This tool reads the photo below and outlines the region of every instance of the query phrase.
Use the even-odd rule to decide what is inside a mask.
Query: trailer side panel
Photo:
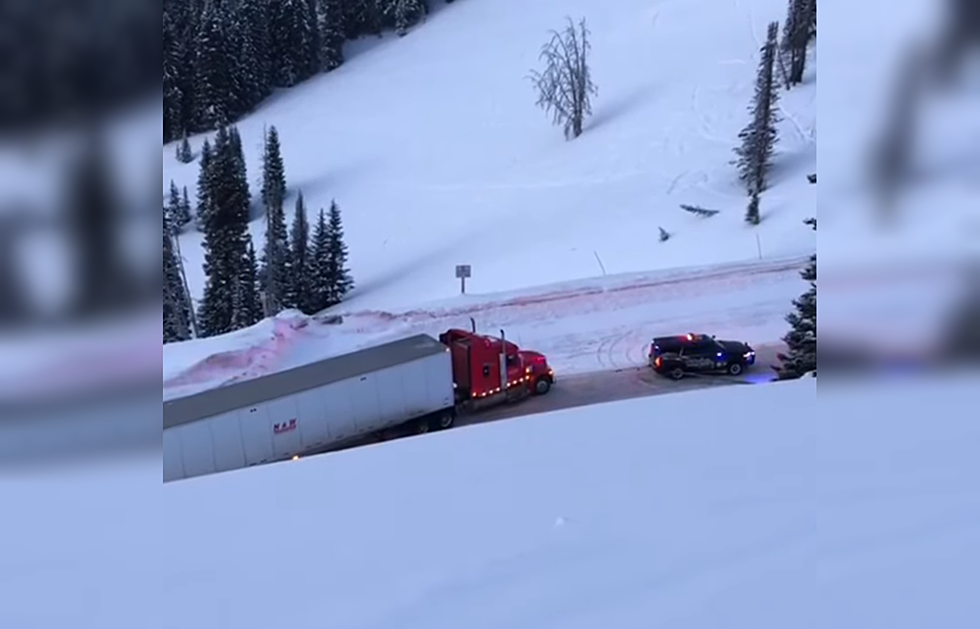
[[[164,481],[192,477],[280,460],[402,424],[414,419],[453,410],[454,406],[451,354],[448,350],[375,371],[197,421],[164,429],[165,457]]]

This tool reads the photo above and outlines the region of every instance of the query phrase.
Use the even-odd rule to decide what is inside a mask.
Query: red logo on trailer
[[[297,419],[291,419],[287,422],[279,423],[274,424],[273,428],[274,434],[279,434],[291,431],[297,428]]]

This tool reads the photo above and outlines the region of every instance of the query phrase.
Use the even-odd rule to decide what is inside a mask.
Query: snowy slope
[[[4,593],[0,626],[118,629],[324,627],[351,629],[473,628],[568,629],[674,627],[680,629],[866,627],[972,629],[980,615],[975,589],[980,564],[979,423],[966,413],[935,413],[937,399],[954,409],[970,409],[971,382],[859,384],[849,390],[811,381],[727,388],[618,403],[466,428],[344,452],[160,486],[159,459],[122,467],[10,476],[0,478],[0,499],[11,514],[0,542],[0,586]]]
[[[758,49],[767,22],[784,18],[784,0],[584,1],[467,0],[440,9],[406,38],[389,38],[356,54],[340,69],[277,95],[239,124],[255,193],[258,189],[262,127],[274,123],[280,132],[290,191],[302,190],[312,213],[335,197],[343,208],[357,289],[349,308],[392,309],[452,297],[458,292],[454,264],[473,266],[472,293],[490,293],[610,274],[755,259],[810,253],[816,248],[813,235],[800,222],[815,213],[815,187],[807,185],[804,174],[815,171],[815,71],[811,69],[807,84],[785,94],[774,188],[763,199],[764,224],[754,230],[742,223],[746,199],[729,163],[752,96]],[[566,15],[587,17],[592,32],[593,75],[600,91],[585,135],[570,143],[534,104],[534,94],[526,78],[550,29],[560,28]],[[194,187],[199,164],[179,165],[168,145],[163,150],[163,182]],[[193,294],[203,291],[199,233],[183,238]],[[713,219],[698,219],[677,208],[679,203],[699,204],[723,211]],[[658,225],[675,235],[668,243],[657,242]],[[264,227],[258,219],[251,228],[260,243]]]

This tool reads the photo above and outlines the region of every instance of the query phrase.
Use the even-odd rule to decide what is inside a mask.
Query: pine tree
[[[184,284],[179,272],[170,232],[170,227],[165,220],[163,234],[163,332],[163,342],[167,343],[191,339],[190,310],[189,298],[184,288]]]
[[[775,367],[778,379],[785,380],[798,378],[811,371],[815,371],[817,366],[817,255],[812,255],[808,265],[801,273],[802,279],[810,284],[808,290],[793,302],[795,311],[786,316],[786,320],[791,326],[790,331],[782,338],[787,347],[789,352],[776,355],[781,364]],[[807,220],[806,223],[816,232],[816,220]]]
[[[319,55],[316,44],[316,26],[314,14],[308,0],[273,0],[270,4],[270,43],[273,81],[277,87],[290,87],[311,76],[318,63]]]
[[[168,201],[167,205],[164,209],[164,225],[170,234],[174,234],[179,232],[186,222],[182,222],[183,218],[183,203],[178,189],[175,183],[171,179]]]
[[[427,12],[425,5],[423,0],[391,0],[389,11],[393,12],[394,23],[394,27],[398,36],[404,36],[407,32],[409,28],[420,22]]]
[[[748,206],[745,217],[746,222],[752,225],[758,225],[761,221],[759,205],[759,195],[758,191],[753,191]]]
[[[184,102],[186,97],[183,88],[182,73],[186,71],[186,64],[175,27],[168,11],[164,9],[163,16],[162,47],[163,73],[163,141],[168,142],[180,137],[186,132],[186,121],[184,113]]]
[[[310,240],[309,228],[303,196],[301,191],[297,198],[294,218],[292,226],[290,252],[291,254],[289,304],[307,314],[315,313],[311,286],[313,271],[313,260],[310,250]]]
[[[235,90],[235,62],[224,27],[227,22],[223,12],[216,3],[208,3],[208,8],[203,16],[196,44],[195,73],[195,118],[199,128],[211,130],[229,124],[233,119]]]
[[[354,282],[347,265],[348,250],[345,243],[340,210],[336,202],[332,200],[328,215],[328,261],[329,301],[331,306],[340,303],[354,286]]]
[[[251,238],[247,237],[247,243],[246,252],[241,265],[241,270],[236,282],[234,302],[233,329],[240,329],[251,326],[263,319],[263,311],[257,279],[257,265],[255,253]]]
[[[287,189],[282,156],[278,133],[275,126],[270,126],[266,134],[263,158],[263,180],[261,192],[261,199],[267,209],[276,206],[281,207],[284,201]]]
[[[320,54],[319,59],[319,69],[323,71],[330,71],[340,66],[344,61],[343,45],[345,40],[344,9],[342,0],[317,0],[317,27],[319,35]]]
[[[209,195],[211,187],[211,163],[212,151],[210,141],[206,138],[202,146],[199,171],[196,194],[197,198],[197,209],[198,225],[202,230],[207,221],[207,215],[211,208]]]
[[[789,0],[787,17],[784,23],[783,38],[780,48],[782,53],[789,57],[789,67],[786,78],[787,85],[792,86],[802,82],[806,64],[807,51],[811,36],[811,29],[815,16],[815,0]]]
[[[279,205],[268,208],[266,228],[266,238],[260,274],[262,291],[264,295],[266,307],[265,316],[271,316],[277,314],[283,309],[291,306],[289,292],[291,280],[290,253],[287,230],[283,207]]]
[[[344,3],[346,16],[345,15],[346,38],[353,39],[366,35],[380,35],[382,27],[382,15],[384,8],[381,3],[390,0],[348,0]]]
[[[274,315],[289,305],[289,247],[284,208],[284,200],[286,192],[284,169],[277,130],[273,125],[269,130],[266,136],[263,164],[263,176],[262,195],[266,213],[266,242],[264,247],[260,279],[266,306],[266,316]]]
[[[181,225],[188,225],[193,219],[188,194],[188,190],[186,186],[184,186],[182,192],[182,196],[179,209],[178,219]]]
[[[176,159],[180,162],[185,164],[193,161],[193,154],[186,134],[184,134],[181,142],[177,145],[176,152]]]
[[[239,33],[239,57],[243,67],[248,70],[247,80],[249,109],[272,93],[272,84],[270,54],[270,45],[268,25],[268,13],[266,5],[262,0],[243,0],[236,14],[236,29]]]
[[[332,293],[330,247],[331,243],[330,232],[325,213],[321,207],[314,230],[312,243],[310,251],[311,264],[310,287],[310,301],[308,314],[312,314],[322,311],[330,306]]]
[[[778,107],[778,92],[774,78],[774,64],[777,51],[778,22],[771,22],[768,27],[767,40],[761,49],[761,55],[753,103],[749,109],[752,115],[752,120],[738,135],[743,144],[735,150],[737,158],[734,162],[739,171],[739,178],[746,184],[749,195],[766,190],[766,180],[771,164],[777,139]]]
[[[235,330],[236,297],[243,264],[246,259],[248,242],[249,194],[246,174],[240,166],[240,159],[236,154],[231,132],[223,126],[217,133],[209,167],[210,175],[207,179],[207,210],[203,215],[205,263],[204,268],[207,279],[200,311],[200,324],[202,335],[211,336]]]

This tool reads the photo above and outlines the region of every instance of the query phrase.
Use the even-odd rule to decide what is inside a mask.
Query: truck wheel
[[[738,376],[742,374],[744,370],[744,368],[742,364],[738,362],[735,362],[728,365],[727,370],[728,375],[734,376]]]
[[[454,424],[455,420],[455,416],[451,413],[446,413],[439,417],[439,429],[443,430],[451,428]]]
[[[684,370],[680,367],[676,367],[671,369],[669,373],[669,377],[674,380],[681,380],[684,376]]]
[[[551,382],[546,378],[540,378],[535,382],[534,391],[536,395],[543,395],[549,392],[551,386]]]
[[[430,432],[429,419],[423,418],[416,421],[415,426],[415,434],[421,435]]]

